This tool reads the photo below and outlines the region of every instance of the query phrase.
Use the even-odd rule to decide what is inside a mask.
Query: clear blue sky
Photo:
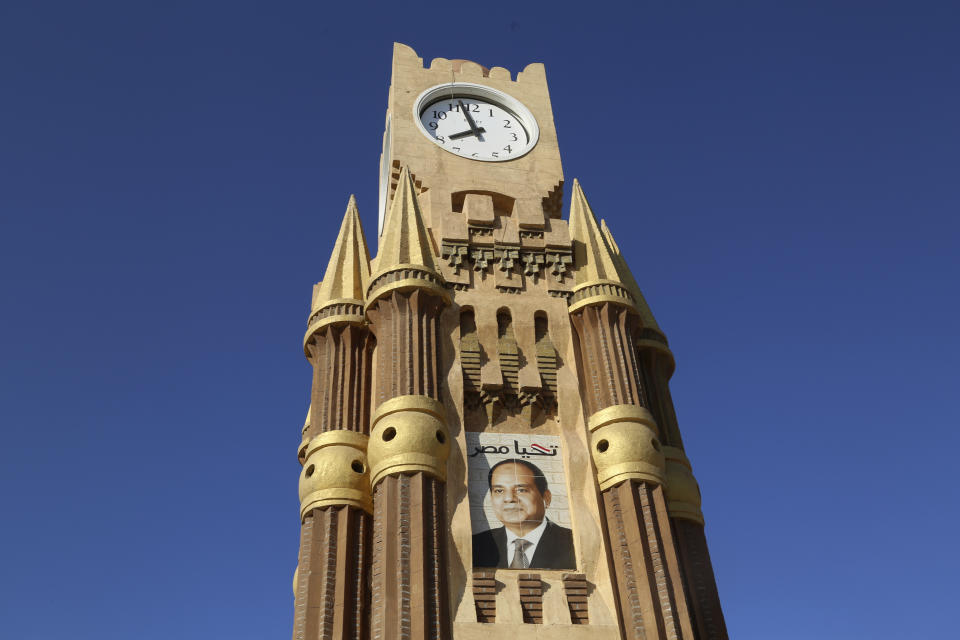
[[[611,226],[678,358],[672,388],[687,448],[703,490],[709,542],[730,634],[738,640],[944,637],[955,631],[958,557],[958,310],[960,169],[960,10],[953,2],[638,2],[621,10],[599,3],[392,3],[390,9],[360,2],[5,2],[0,5],[0,299],[2,307],[0,487],[0,636],[19,639],[263,639],[290,637],[298,534],[297,449],[311,375],[300,348],[313,283],[321,278],[349,193],[356,193],[368,238],[375,236],[378,163],[393,41],[405,42],[423,57],[465,58],[519,72],[528,62],[545,62],[567,179],[579,178],[595,210]]]

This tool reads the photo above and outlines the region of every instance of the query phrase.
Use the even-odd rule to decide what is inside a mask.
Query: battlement
[[[424,66],[423,59],[419,57],[414,49],[402,43],[394,43],[394,63],[404,66],[418,66],[422,69],[428,69],[432,71],[446,72],[457,75],[460,80],[467,80],[472,77],[477,78],[483,78],[520,84],[532,84],[546,86],[545,69],[543,63],[531,63],[513,77],[509,69],[497,66],[489,68],[472,61],[463,59],[448,59],[440,57],[431,59],[429,66]]]

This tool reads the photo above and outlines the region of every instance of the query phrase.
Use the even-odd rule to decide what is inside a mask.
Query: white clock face
[[[487,87],[460,83],[436,87],[422,94],[415,107],[422,131],[436,144],[447,151],[465,158],[484,161],[505,161],[520,157],[530,151],[536,143],[539,133],[536,123],[529,111],[522,104],[506,95]]]

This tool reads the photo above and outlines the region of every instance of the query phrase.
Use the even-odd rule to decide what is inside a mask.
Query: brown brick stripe
[[[571,624],[589,624],[588,607],[588,583],[584,574],[571,574],[564,574],[562,578],[565,595],[571,619]]]
[[[581,382],[588,416],[605,407],[621,404],[643,405],[639,373],[632,334],[635,321],[625,308],[610,304],[585,307],[572,314],[571,318],[579,339],[583,372]]]
[[[680,563],[685,581],[685,589],[692,613],[696,640],[728,640],[729,636],[726,629],[711,561],[708,550],[703,526],[698,523],[674,517],[672,521]]]
[[[414,640],[449,638],[448,614],[443,532],[443,483],[422,473],[391,475],[379,482],[374,495],[375,511],[374,515],[372,587],[372,640]]]
[[[673,549],[665,545],[664,538],[669,532],[661,488],[640,481],[626,481],[603,492],[605,513],[610,533],[614,560],[614,570],[626,637],[639,640],[652,638],[673,639],[684,638],[682,617],[686,615],[686,604],[672,574],[676,571],[676,559],[672,557]]]
[[[473,570],[472,589],[477,617],[477,621],[481,623],[491,623],[495,622],[496,614],[496,585],[495,572],[488,570]]]
[[[307,436],[311,438],[323,432],[338,429],[357,431],[365,434],[369,426],[370,362],[371,339],[366,328],[348,326],[331,326],[315,337],[310,349],[314,372],[311,396],[311,422]]]
[[[297,640],[364,640],[367,636],[366,614],[368,602],[366,559],[371,516],[353,506],[316,508],[306,517],[301,529],[301,540],[293,638]]]
[[[539,574],[523,573],[518,576],[518,582],[520,601],[524,623],[539,624],[543,624],[543,584]]]
[[[390,475],[379,482],[374,490],[374,512],[371,633],[373,640],[437,640],[450,638],[445,549],[444,483],[422,472]],[[424,291],[415,290],[408,293],[396,292],[379,301],[368,311],[377,340],[376,359],[377,380],[375,405],[402,395],[423,395],[439,400],[439,318],[442,300]]]

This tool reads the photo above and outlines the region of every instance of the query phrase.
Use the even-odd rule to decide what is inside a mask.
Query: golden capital
[[[683,518],[704,525],[704,520],[701,508],[701,496],[698,484],[692,472],[692,468],[689,461],[681,449],[665,445],[663,449],[666,460],[666,470],[665,493],[669,517]]]
[[[375,486],[386,475],[407,472],[424,472],[443,481],[446,477],[446,462],[450,449],[448,428],[445,423],[443,404],[429,397],[418,395],[407,395],[393,398],[381,404],[374,413],[371,422],[371,432],[368,454],[370,462],[371,486]]]
[[[635,405],[616,405],[594,413],[587,422],[591,435],[591,450],[597,473],[597,479],[602,491],[626,480],[635,479],[662,485],[665,475],[665,461],[656,426],[651,414],[645,408]]]
[[[301,502],[301,520],[311,509],[336,505],[346,505],[358,507],[372,513],[372,496],[370,487],[366,452],[368,437],[360,433],[344,430],[335,430],[322,433],[308,442],[299,482],[299,494]]]

